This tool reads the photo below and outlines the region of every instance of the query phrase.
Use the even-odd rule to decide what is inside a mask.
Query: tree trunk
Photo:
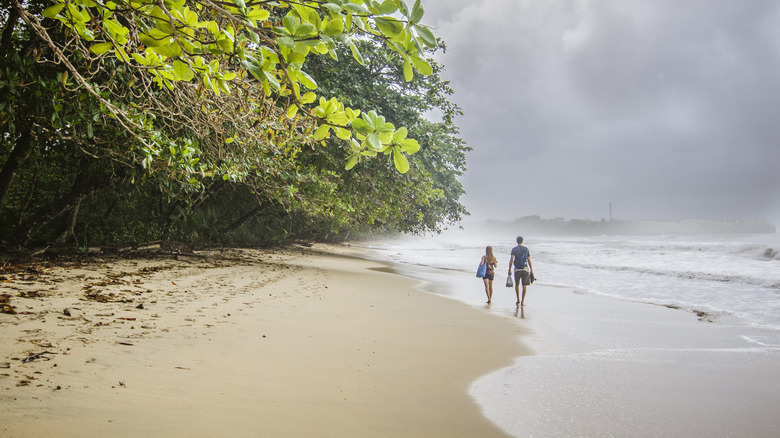
[[[0,41],[0,55],[4,57],[10,53],[12,48],[11,44],[14,31],[17,20],[19,18],[19,14],[16,8],[10,8],[8,14],[8,18],[5,24],[2,34],[2,38]]]
[[[173,223],[183,218],[195,208],[203,204],[207,199],[220,191],[226,186],[222,180],[218,179],[210,185],[194,200],[188,203],[179,197],[177,201],[172,204],[164,216],[164,223],[162,229],[162,234],[159,238],[163,239],[167,236]],[[161,212],[164,211],[161,205]]]
[[[40,176],[41,170],[40,165],[37,165],[35,172],[32,179],[31,178],[30,186],[25,197],[23,201],[20,205],[19,211],[17,213],[18,218],[17,223],[17,227],[21,226],[23,218],[34,196],[38,181]]]
[[[236,230],[263,211],[266,208],[262,205],[258,205],[258,206],[245,214],[237,220],[231,224],[222,231],[223,234],[228,234]]]
[[[72,237],[77,244],[75,237],[74,229],[80,206],[82,202],[90,191],[91,181],[90,166],[91,160],[85,156],[81,161],[78,174],[74,181],[70,191],[69,198],[73,199],[72,207],[63,218],[59,236],[54,243],[62,245],[67,243]]]
[[[3,220],[2,213],[4,209],[6,199],[12,185],[14,179],[24,160],[28,155],[32,148],[32,140],[31,135],[26,124],[22,124],[23,129],[20,137],[16,143],[0,173],[0,234],[0,241],[7,241],[9,236],[7,235],[11,230]]]
[[[75,225],[78,215],[80,207],[84,197],[80,195],[75,202],[75,204],[65,216],[62,222],[62,231],[59,236],[55,241],[55,245],[66,245],[71,240],[78,245],[78,239],[75,234]]]

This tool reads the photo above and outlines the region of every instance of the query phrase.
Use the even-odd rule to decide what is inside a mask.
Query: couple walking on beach
[[[519,236],[516,239],[517,245],[512,248],[509,263],[508,275],[511,277],[514,267],[514,286],[517,298],[517,306],[523,307],[526,294],[526,288],[534,280],[533,271],[529,249],[523,245],[523,237]],[[491,246],[486,246],[486,253],[481,260],[478,271],[478,276],[482,277],[484,282],[487,299],[487,303],[491,303],[493,291],[492,286],[495,272],[498,262],[494,254]],[[512,287],[508,277],[507,286]],[[519,292],[522,286],[522,298]]]

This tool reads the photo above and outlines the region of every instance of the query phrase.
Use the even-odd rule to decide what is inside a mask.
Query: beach
[[[530,286],[525,308],[516,308],[514,293],[498,275],[492,304],[485,304],[482,281],[469,272],[393,262],[371,250],[372,244],[296,246],[273,249],[222,249],[185,254],[117,255],[23,265],[3,270],[0,286],[15,314],[0,313],[0,437],[63,436],[67,437],[130,436],[201,437],[211,436],[340,437],[622,437],[774,437],[780,425],[780,350],[767,330],[744,325],[732,316],[614,298],[537,282]],[[544,262],[534,263],[539,277],[548,274]]]
[[[511,365],[517,356],[531,353],[521,342],[523,327],[462,303],[420,291],[419,281],[391,273],[386,264],[362,259],[350,247],[324,246],[273,249],[235,249],[176,254],[99,255],[75,260],[31,263],[3,269],[0,288],[12,310],[0,316],[0,435],[4,437],[256,436],[381,437],[507,437],[506,433],[486,417],[468,389],[477,378]]]

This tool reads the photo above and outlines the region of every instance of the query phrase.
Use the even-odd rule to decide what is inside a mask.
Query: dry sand
[[[164,256],[87,258],[80,261],[5,266],[0,273],[0,295],[5,295],[15,314],[0,313],[0,437],[78,436],[287,437],[486,437],[507,435],[486,419],[468,392],[470,384],[480,376],[512,364],[515,357],[529,352],[520,344],[520,326],[465,304],[416,290],[416,281],[389,273],[383,264],[345,255],[344,247],[297,248],[274,250],[228,250]]]

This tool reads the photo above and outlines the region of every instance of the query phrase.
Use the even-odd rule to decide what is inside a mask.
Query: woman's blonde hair
[[[489,263],[493,263],[496,261],[496,257],[493,255],[493,251],[492,246],[487,246],[486,249],[486,261]]]

